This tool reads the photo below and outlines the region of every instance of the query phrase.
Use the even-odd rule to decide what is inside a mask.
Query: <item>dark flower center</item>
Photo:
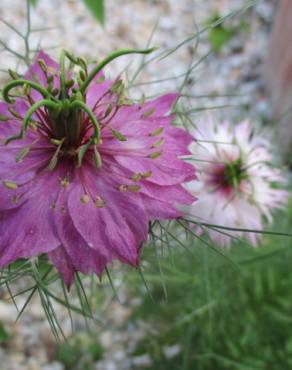
[[[221,165],[217,166],[211,176],[210,183],[213,187],[214,185],[216,189],[219,188],[228,191],[232,191],[238,189],[242,181],[248,178],[248,176],[245,168],[241,158],[230,162],[227,162]]]

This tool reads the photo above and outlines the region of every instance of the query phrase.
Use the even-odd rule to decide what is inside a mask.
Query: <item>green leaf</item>
[[[221,51],[221,50],[224,46],[226,44],[231,40],[236,33],[236,28],[230,28],[226,27],[223,23],[219,23],[216,27],[211,27],[213,23],[217,23],[220,19],[219,15],[215,14],[208,20],[206,24],[210,26],[210,29],[208,33],[208,39],[211,45],[213,51],[217,53]]]
[[[38,1],[39,0],[30,0],[30,3],[34,6],[36,6]]]
[[[103,25],[104,25],[105,17],[105,13],[104,0],[83,0],[85,4],[99,22]]]
[[[221,27],[217,27],[219,28],[213,28],[209,33],[208,37],[211,44],[212,48],[215,52],[220,52],[220,51],[224,45],[228,43],[234,35],[234,34],[231,30]]]

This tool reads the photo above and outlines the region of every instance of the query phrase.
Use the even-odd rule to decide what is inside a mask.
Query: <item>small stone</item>
[[[149,355],[147,354],[142,355],[133,357],[132,358],[132,363],[133,365],[139,367],[137,368],[149,367],[152,363],[152,361]]]
[[[171,359],[177,356],[181,351],[181,346],[177,344],[176,345],[168,346],[163,347],[163,352],[165,356],[167,359]]]
[[[42,368],[42,370],[64,370],[64,365],[58,362],[52,362],[52,363],[44,365]]]

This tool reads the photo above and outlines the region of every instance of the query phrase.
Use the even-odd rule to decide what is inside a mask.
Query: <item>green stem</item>
[[[142,50],[132,49],[121,49],[114,52],[110,54],[100,63],[92,70],[88,77],[84,82],[80,88],[80,93],[84,94],[87,88],[92,81],[99,72],[109,63],[113,60],[121,56],[129,54],[148,54],[157,49],[155,48],[151,48],[149,49]]]
[[[40,93],[43,97],[48,98],[52,98],[51,94],[42,86],[39,84],[32,81],[21,79],[17,80],[12,81],[5,86],[2,91],[3,98],[6,102],[11,104],[14,103],[14,99],[10,99],[9,94],[10,90],[18,86],[27,85],[29,86]]]
[[[31,9],[30,7],[31,5],[29,0],[26,1],[27,11],[27,30],[24,38],[25,48],[25,61],[27,65],[28,67],[30,63],[30,48],[29,41],[31,30]]]
[[[98,122],[93,112],[92,111],[84,102],[77,100],[72,103],[71,106],[72,109],[77,108],[81,109],[87,113],[93,125],[95,132],[93,139],[95,143],[96,144],[100,143],[99,142],[100,136],[100,127]]]
[[[61,97],[63,101],[66,97],[66,88],[65,81],[66,83],[65,74],[65,61],[66,51],[64,50],[62,50],[60,57],[60,81]]]

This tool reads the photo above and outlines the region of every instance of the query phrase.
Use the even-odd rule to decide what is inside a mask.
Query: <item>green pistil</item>
[[[9,97],[9,94],[10,90],[16,87],[20,86],[24,86],[24,87],[28,86],[33,89],[39,92],[44,98],[53,99],[55,100],[53,96],[42,86],[39,84],[32,81],[21,79],[16,80],[12,81],[5,86],[2,91],[2,94],[5,101],[10,104],[13,104],[15,101]]]
[[[148,54],[156,50],[156,48],[153,48],[144,50],[130,49],[124,49],[118,50],[110,54],[100,63],[92,70],[88,77],[84,82],[80,88],[80,92],[84,94],[89,85],[99,72],[108,64],[113,60],[121,56],[129,54]]]
[[[237,189],[239,185],[242,180],[247,179],[247,174],[244,168],[243,167],[242,161],[243,160],[239,159],[238,160],[231,162],[229,162],[225,164],[224,173],[224,179],[227,184]]]

